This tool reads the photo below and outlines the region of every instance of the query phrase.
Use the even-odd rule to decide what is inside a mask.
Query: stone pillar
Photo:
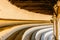
[[[60,1],[58,1],[55,8],[54,19],[54,34],[56,38],[56,40],[60,40],[60,35],[59,37],[60,33]]]

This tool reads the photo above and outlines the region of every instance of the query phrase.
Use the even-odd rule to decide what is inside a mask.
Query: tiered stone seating
[[[0,24],[0,40],[52,40],[54,38],[54,40],[56,39],[54,37],[56,36],[53,35],[53,31],[52,30],[53,30],[53,25],[50,22],[49,18],[51,18],[51,16],[48,18],[47,19],[45,17],[44,15],[40,16],[40,14],[38,15],[38,14],[34,14],[32,15],[32,13],[31,12],[30,13],[26,11],[21,11],[22,9],[30,10],[30,11],[38,13],[39,12],[39,13],[43,13],[43,14],[52,14],[53,11],[53,5],[51,5],[50,1],[46,1],[44,0],[43,1],[41,0],[42,1],[36,2],[36,1],[26,1],[24,2],[22,1],[21,2],[20,1],[18,2],[17,0],[16,2],[13,2],[13,4],[21,8],[20,10],[16,7],[9,3],[8,1],[5,1],[3,0],[4,3],[1,2],[1,0],[0,1],[1,3],[2,3],[0,6],[3,11],[0,13],[2,16],[0,16],[0,18],[2,18],[3,19],[3,18],[6,18],[6,19],[4,19],[5,21],[4,21],[3,22],[1,21],[1,24]],[[41,21],[42,20],[41,17],[46,19],[46,21]],[[6,16],[6,14],[8,13],[8,15],[10,15],[10,16]],[[8,20],[13,20],[13,21],[8,21]],[[25,20],[21,20],[21,19],[25,19]],[[9,5],[6,5],[8,3]],[[4,11],[3,8],[5,8]],[[15,9],[12,9],[12,8],[15,8]],[[5,20],[8,19],[7,21]],[[48,22],[47,19],[49,20]],[[8,9],[8,11],[6,11]],[[22,16],[24,17],[22,18]],[[12,12],[12,13],[9,13]],[[5,15],[2,15],[5,14]],[[2,5],[2,4],[4,4]],[[18,9],[16,10],[16,9]],[[2,13],[4,13],[2,14]],[[17,14],[17,13],[19,13]],[[14,14],[12,15],[12,14]],[[33,15],[35,15],[33,16]],[[27,16],[25,17],[25,16]],[[37,16],[39,16],[37,17]],[[38,17],[40,17],[38,18]],[[6,3],[6,4],[5,4]],[[4,5],[5,4],[5,5]],[[1,6],[2,6],[2,7]],[[5,7],[6,7],[6,8]],[[12,10],[12,11],[11,11]],[[18,10],[19,10],[19,11]],[[25,12],[26,12],[26,13]],[[32,15],[32,16],[31,15]],[[36,16],[36,17],[35,16]],[[44,16],[44,17],[43,17]],[[48,16],[47,16],[48,17]],[[26,18],[27,17],[27,18]],[[9,18],[9,19],[8,18]],[[26,19],[25,18],[26,18]],[[36,18],[37,18],[37,19]],[[40,19],[40,20],[39,19]],[[37,21],[36,21],[37,20]],[[47,23],[47,24],[46,24]]]
[[[3,31],[0,32],[0,40],[32,40],[32,39],[35,39],[38,40],[39,39],[40,40],[40,38],[42,38],[42,37],[44,33],[46,33],[52,31],[52,25],[51,24],[23,24],[23,25],[17,25],[17,26],[10,27],[12,28],[6,29]],[[35,36],[32,35],[36,32]],[[47,39],[47,36],[48,36],[53,33],[52,32],[49,35],[46,36]],[[40,34],[37,34],[37,33],[40,33]],[[32,36],[35,38],[32,38]],[[39,36],[42,35],[41,37]],[[53,36],[51,35],[50,37]],[[44,36],[43,38],[45,38]],[[46,39],[43,39],[46,40]],[[37,38],[39,38],[37,39]],[[40,32],[39,31],[40,31]],[[40,37],[40,38],[39,37]],[[32,39],[31,39],[32,38]]]

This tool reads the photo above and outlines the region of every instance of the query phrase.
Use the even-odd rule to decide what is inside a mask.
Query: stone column
[[[55,8],[54,19],[54,34],[56,38],[56,40],[60,40],[60,35],[59,37],[60,33],[60,1],[58,1]]]

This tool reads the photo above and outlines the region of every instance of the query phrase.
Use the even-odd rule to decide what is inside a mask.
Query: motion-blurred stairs
[[[53,30],[52,26],[53,28],[52,24],[47,24],[41,23],[43,24],[36,23],[38,24],[26,24],[20,25],[22,24],[14,26],[9,26],[12,27],[1,31],[0,32],[0,40],[50,40],[54,39],[53,35],[53,31],[51,30]],[[3,28],[5,27],[0,27]],[[7,25],[6,27],[8,27]],[[1,30],[1,29],[0,28],[0,30]],[[46,34],[47,34],[47,35],[46,36]],[[52,36],[49,36],[50,35]]]
[[[50,37],[51,39],[53,38],[53,35],[52,34],[53,34],[53,32],[50,33],[50,34],[48,32],[52,31],[52,28],[53,26],[52,26],[52,23],[50,23],[45,21],[44,23],[43,21],[29,21],[28,20],[27,21],[25,20],[24,22],[22,19],[21,21],[12,21],[12,20],[8,21],[8,20],[0,20],[1,24],[0,24],[0,40],[33,40],[34,39],[34,40],[40,40],[40,39],[43,39],[41,37],[43,36],[44,33],[48,33],[49,35],[46,36],[46,38],[50,40]],[[47,38],[47,36],[48,36],[49,38]],[[49,36],[49,35],[51,35],[51,36]],[[46,39],[44,39],[44,40],[46,40]],[[42,37],[45,38],[45,37]],[[52,38],[51,37],[52,36]],[[40,32],[39,32],[40,31]],[[42,36],[41,35],[42,35]]]
[[[35,20],[31,21],[33,20],[29,21],[24,20],[26,21],[23,20],[23,21],[19,19],[20,20],[17,20],[13,21],[15,20],[11,21],[6,22],[8,21],[3,22],[5,21],[1,22],[0,27],[0,40],[53,40],[51,39],[55,40],[55,36],[53,34],[53,24],[49,22],[51,20],[47,21],[43,21],[39,20],[41,21],[38,20],[36,21],[37,20],[33,21]],[[25,9],[33,12],[45,14],[52,14],[53,10],[53,4],[52,3],[54,2],[50,3],[52,2],[47,0],[45,1],[46,0],[41,1],[43,0],[39,1],[20,1],[14,0],[13,3],[15,5],[21,8],[21,9]],[[15,1],[15,2],[14,3],[14,1]],[[10,11],[9,10],[9,12],[10,12]],[[18,12],[19,12],[19,11],[18,10]],[[20,17],[20,16],[19,15],[19,17]],[[16,19],[17,19],[17,18],[16,17]]]

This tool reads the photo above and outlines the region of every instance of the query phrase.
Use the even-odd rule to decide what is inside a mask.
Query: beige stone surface
[[[46,20],[47,21],[41,20],[18,20],[20,21],[14,20],[15,21],[11,20],[0,20],[0,31],[4,31],[3,30],[12,28],[13,26],[25,24],[43,24],[41,23],[46,24],[51,24],[51,22]]]
[[[18,19],[31,20],[51,20],[52,16],[50,15],[46,15],[44,14],[31,12],[23,9],[21,9],[13,5],[7,0],[0,0],[0,18],[9,19]]]

